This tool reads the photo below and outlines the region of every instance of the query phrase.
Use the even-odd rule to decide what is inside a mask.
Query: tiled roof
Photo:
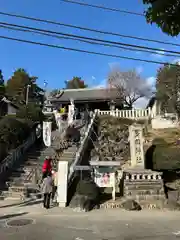
[[[120,100],[121,98],[121,97],[117,89],[113,89],[109,90],[110,89],[96,88],[87,88],[85,89],[73,89],[63,90],[55,97],[49,98],[50,101],[54,102],[58,101],[63,102],[69,102],[71,98],[72,99],[75,101],[79,101],[98,100],[111,100],[109,99]]]
[[[15,108],[18,109],[19,107],[7,98],[5,96],[1,101],[5,102],[5,103],[9,104]]]

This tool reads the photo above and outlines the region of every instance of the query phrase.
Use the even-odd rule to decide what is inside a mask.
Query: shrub
[[[156,146],[156,147],[153,154],[153,169],[160,170],[171,170],[180,169],[180,150],[179,148],[175,148],[170,146],[169,147],[161,145],[162,146]]]
[[[180,149],[178,145],[167,143],[164,139],[160,138],[157,138],[153,140],[153,145],[155,146],[153,154],[152,153],[153,159],[153,169],[156,170],[171,170],[180,169]]]

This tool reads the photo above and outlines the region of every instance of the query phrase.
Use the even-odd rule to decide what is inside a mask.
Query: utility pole
[[[26,105],[28,105],[29,95],[29,89],[31,86],[32,85],[27,85],[26,92]]]

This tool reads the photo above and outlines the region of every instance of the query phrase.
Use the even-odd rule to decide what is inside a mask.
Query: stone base
[[[66,202],[58,202],[58,206],[64,208],[67,206]]]
[[[124,176],[124,197],[127,199],[133,199],[139,202],[140,203],[146,201],[148,202],[161,201],[163,202],[165,199],[164,188],[163,186],[162,173],[149,170],[137,169],[129,169],[125,171]]]
[[[164,209],[166,205],[165,206],[166,200],[162,201],[163,200],[147,201],[143,201],[145,200],[138,201],[137,199],[137,204],[138,202],[142,209],[142,210],[145,209],[154,210],[152,209],[157,210],[157,209],[161,210]],[[123,209],[122,204],[126,199],[127,201],[127,199],[123,197],[123,198],[118,199],[114,201],[113,200],[107,201],[101,204],[100,203],[100,208],[105,209]]]

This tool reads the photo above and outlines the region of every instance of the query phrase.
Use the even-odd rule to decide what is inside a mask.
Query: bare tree
[[[117,93],[122,96],[123,101],[125,106],[129,107],[127,108],[132,108],[134,103],[139,99],[143,97],[150,97],[152,93],[152,89],[151,88],[145,80],[134,70],[122,71],[119,68],[115,67],[117,68],[113,68],[109,74],[108,78],[108,82],[111,87],[111,88],[115,88],[118,90]]]

